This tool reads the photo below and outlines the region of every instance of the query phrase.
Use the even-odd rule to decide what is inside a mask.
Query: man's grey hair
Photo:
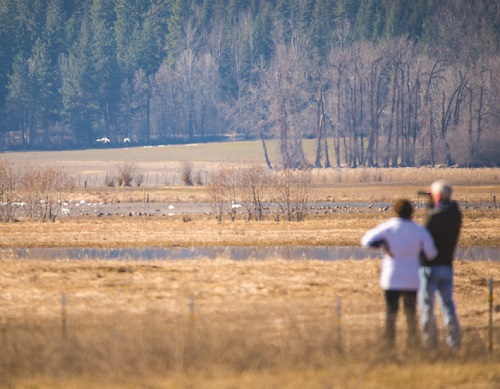
[[[439,194],[442,199],[446,200],[450,200],[452,195],[452,187],[444,180],[437,180],[431,184],[431,193]]]

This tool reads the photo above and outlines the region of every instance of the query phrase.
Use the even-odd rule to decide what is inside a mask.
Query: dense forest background
[[[63,149],[123,146],[126,139],[131,144],[144,145],[228,139],[260,139],[265,150],[270,138],[278,142],[282,167],[377,166],[463,165],[468,166],[500,166],[500,56],[500,3],[496,0],[107,0],[0,0],[0,149]],[[308,161],[303,151],[302,139],[314,139],[317,145],[315,161]]]

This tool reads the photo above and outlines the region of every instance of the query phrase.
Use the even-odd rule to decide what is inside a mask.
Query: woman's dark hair
[[[394,211],[398,217],[406,219],[411,219],[413,212],[413,207],[410,201],[406,199],[397,199],[394,203],[393,207]]]

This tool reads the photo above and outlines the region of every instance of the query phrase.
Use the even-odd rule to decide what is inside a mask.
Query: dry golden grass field
[[[9,153],[4,156],[16,164],[33,163],[60,166],[81,182],[69,193],[60,194],[62,200],[74,199],[144,210],[144,216],[84,216],[58,217],[54,223],[26,222],[0,223],[0,388],[375,388],[451,388],[492,389],[500,387],[500,261],[458,261],[455,267],[455,297],[464,334],[464,348],[455,354],[442,347],[433,353],[420,348],[407,349],[405,341],[406,326],[401,314],[398,323],[397,348],[388,352],[379,343],[384,319],[383,295],[378,284],[379,259],[329,261],[272,259],[236,261],[225,258],[186,260],[94,260],[13,259],[9,250],[22,247],[85,248],[233,246],[357,246],[362,233],[389,217],[390,213],[367,207],[367,203],[390,202],[399,195],[421,203],[416,193],[437,178],[447,178],[455,187],[455,196],[465,214],[460,246],[500,246],[500,215],[495,198],[500,199],[500,169],[334,169],[313,171],[309,199],[312,204],[327,204],[329,208],[312,210],[304,222],[245,221],[242,214],[233,222],[226,218],[220,222],[196,209],[210,202],[205,185],[185,187],[175,183],[180,174],[182,161],[190,160],[206,176],[221,162],[253,163],[261,157],[255,143],[222,144],[216,153],[206,145],[48,153]],[[110,188],[97,185],[99,175],[106,175],[124,160],[135,163],[152,178],[147,186],[127,188]],[[489,350],[489,306],[488,281],[494,279],[493,322],[493,350]],[[170,205],[189,210],[171,216],[155,214],[153,209]],[[364,203],[360,207],[336,208],[336,203]],[[422,222],[426,211],[418,208],[415,219]]]
[[[383,298],[378,283],[379,260],[306,261],[269,260],[232,261],[221,258],[216,260],[150,261],[2,260],[0,272],[0,340],[2,347],[0,358],[0,386],[19,388],[371,388],[497,388],[500,381],[500,313],[495,313],[494,350],[488,352],[488,279],[493,276],[496,288],[500,287],[500,262],[461,262],[456,265],[455,295],[464,335],[464,348],[459,354],[450,353],[443,348],[436,352],[406,348],[404,319],[399,317],[397,349],[386,351],[380,343],[384,314]]]

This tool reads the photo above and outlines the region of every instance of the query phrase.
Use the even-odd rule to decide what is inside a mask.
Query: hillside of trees
[[[269,139],[278,140],[282,168],[346,166],[414,166],[427,165],[500,166],[500,3],[496,0],[64,0],[0,0],[0,150],[67,149],[123,146],[126,138],[136,145],[147,145],[228,139],[261,139],[264,150]],[[307,160],[302,147],[303,138],[317,139],[316,160]],[[103,146],[102,138],[111,140]]]

